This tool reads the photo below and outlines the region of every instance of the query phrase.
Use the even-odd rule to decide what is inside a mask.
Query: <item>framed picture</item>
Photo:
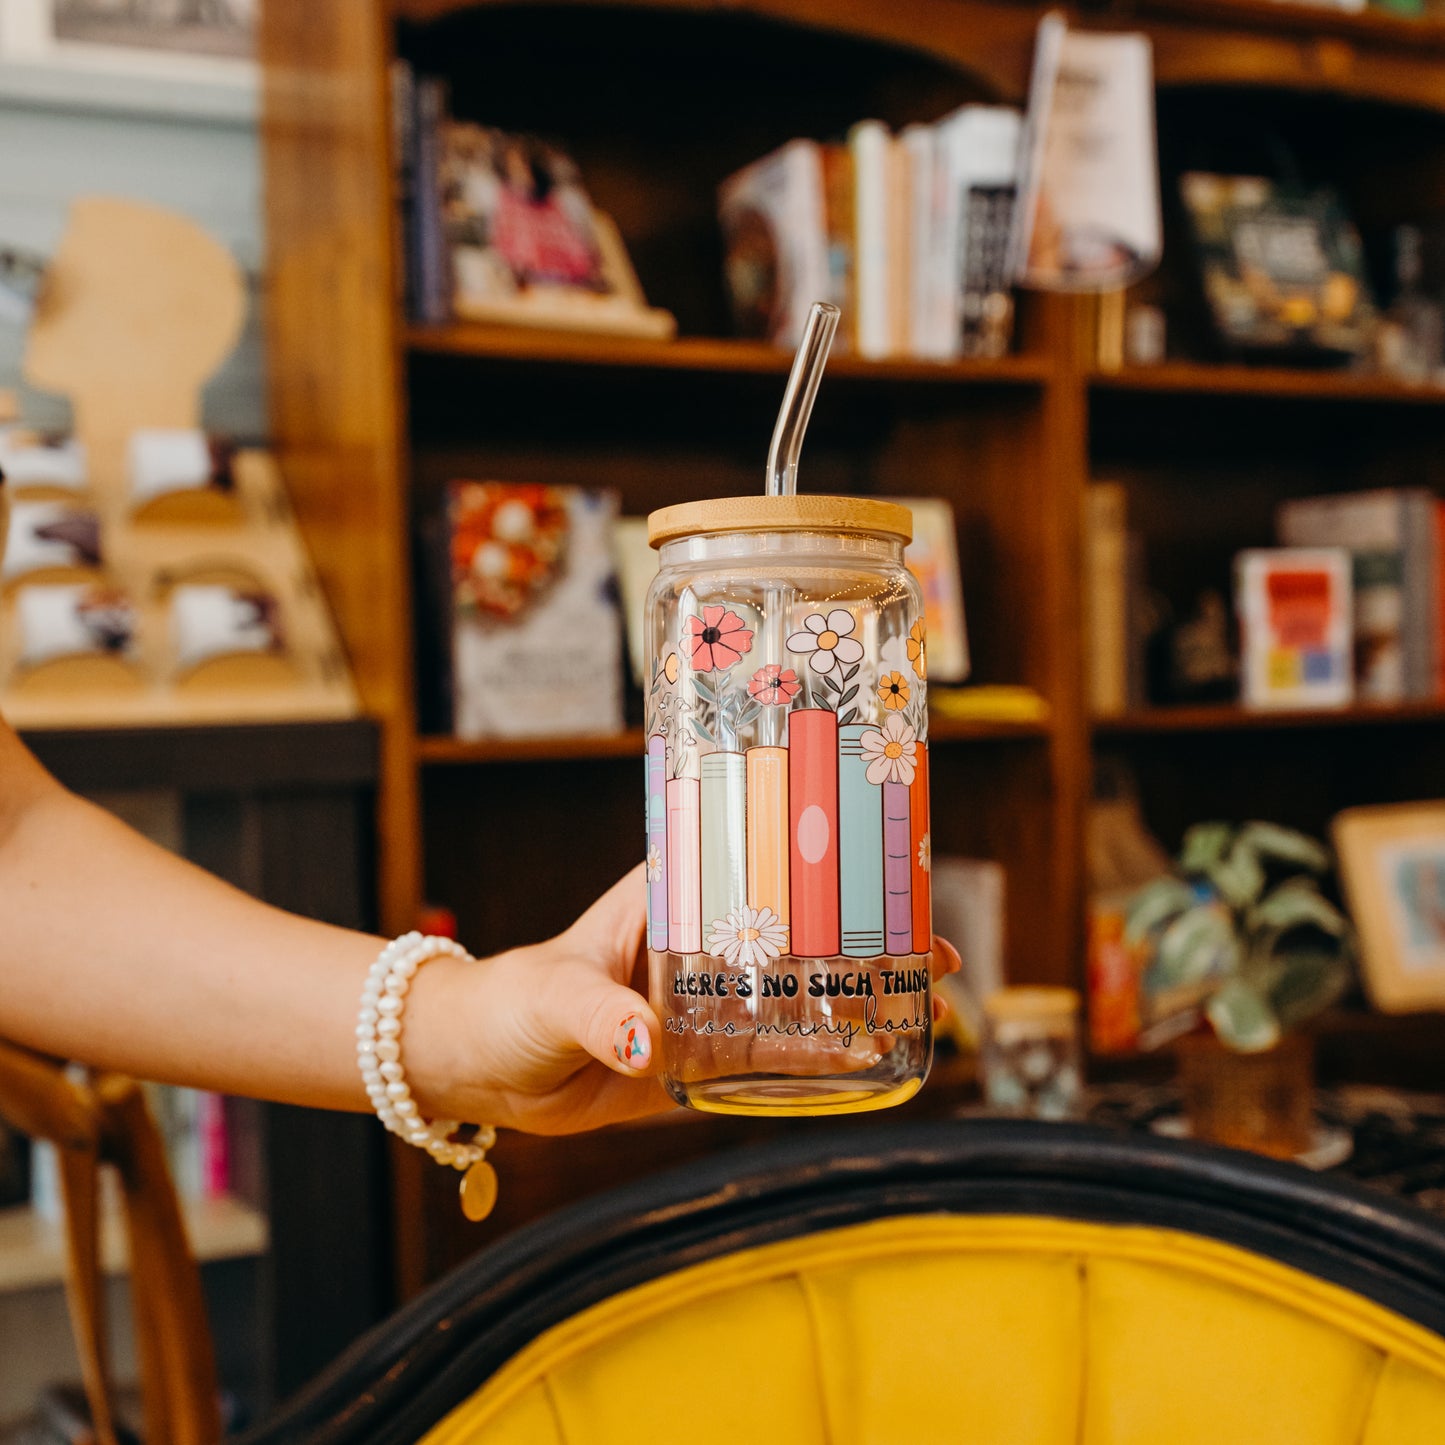
[[[85,106],[249,119],[256,115],[259,77],[255,54],[255,32],[260,0],[0,0],[0,57],[4,92],[17,98]]]
[[[1363,980],[1372,1005],[1385,1012],[1398,1013],[1445,1007],[1445,801],[1349,809],[1337,816],[1332,827],[1346,898],[1358,929]]]

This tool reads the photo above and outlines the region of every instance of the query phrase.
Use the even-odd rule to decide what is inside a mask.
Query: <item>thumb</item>
[[[612,1070],[630,1078],[654,1073],[660,1030],[658,1018],[643,996],[590,966],[565,970],[566,977],[558,979],[560,999],[564,999],[558,1021],[569,1043],[579,1047]]]

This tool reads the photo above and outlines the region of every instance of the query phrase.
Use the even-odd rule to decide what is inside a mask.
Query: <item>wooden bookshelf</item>
[[[762,343],[721,338],[685,337],[664,341],[466,324],[406,327],[406,345],[413,354],[462,356],[508,363],[529,363],[642,370],[672,370],[710,375],[747,374],[785,375],[793,360],[790,352]],[[1038,386],[1047,380],[1053,366],[1050,357],[1013,356],[987,361],[869,360],[842,354],[829,361],[828,376],[866,381]]]
[[[1143,398],[1162,393],[1198,396],[1234,396],[1352,402],[1374,402],[1405,405],[1445,407],[1445,385],[1410,385],[1388,377],[1337,370],[1310,370],[1172,361],[1151,367],[1130,367],[1111,372],[1095,372],[1088,381],[1092,391],[1099,393],[1139,393]]]
[[[1096,735],[1119,736],[1170,733],[1204,733],[1222,730],[1269,730],[1307,728],[1316,729],[1378,727],[1407,724],[1445,723],[1445,701],[1428,700],[1395,704],[1364,704],[1332,709],[1246,709],[1234,704],[1145,708],[1113,716],[1094,717],[1093,728]]]
[[[60,1283],[67,1273],[64,1221],[44,1217],[26,1205],[0,1210],[0,1294]],[[201,1262],[257,1256],[265,1253],[270,1239],[265,1215],[233,1197],[182,1202],[187,1237],[193,1256]],[[121,1274],[129,1268],[124,1220],[117,1210],[107,1211],[101,1220],[100,1263],[105,1274]]]
[[[831,136],[866,114],[898,127],[972,99],[1024,100],[1041,5],[1010,0],[739,0],[722,7],[681,0],[530,7],[489,0],[315,0],[262,7],[272,410],[280,459],[382,740],[377,832],[383,928],[407,930],[423,897],[456,908],[464,941],[481,950],[514,946],[564,926],[641,851],[640,733],[483,745],[418,734],[409,534],[421,507],[450,476],[488,475],[615,486],[629,515],[677,500],[754,491],[788,356],[728,337],[714,205],[719,180],[793,135]],[[993,363],[833,362],[808,440],[803,485],[816,490],[948,497],[956,513],[976,682],[1033,689],[1047,703],[1047,722],[936,722],[934,852],[994,858],[1007,869],[1007,962],[1013,980],[1078,984],[1084,975],[1085,815],[1098,756],[1119,754],[1137,767],[1147,820],[1168,844],[1200,816],[1263,816],[1318,829],[1340,805],[1445,791],[1445,755],[1428,727],[1395,728],[1385,749],[1371,723],[1434,722],[1438,708],[1257,715],[1231,709],[1156,709],[1092,722],[1085,709],[1081,505],[1090,476],[1123,480],[1185,606],[1195,542],[1210,579],[1237,547],[1267,542],[1273,508],[1284,496],[1435,475],[1445,442],[1445,393],[1347,373],[1183,362],[1098,375],[1090,366],[1091,301],[1029,295],[1019,300],[1018,355]],[[650,302],[678,315],[680,340],[645,342],[462,325],[414,327],[398,305],[387,69],[396,54],[451,80],[458,114],[565,139],[627,244]],[[1301,139],[1306,174],[1337,175],[1364,220],[1395,225],[1398,198],[1445,175],[1445,26],[1371,13],[1356,16],[1261,0],[1122,0],[1079,16],[1078,24],[1142,29],[1154,44],[1161,132],[1188,153],[1212,137],[1211,104]],[[454,1188],[409,1159],[396,1174],[400,1283],[409,1292],[490,1232],[456,1235]],[[550,1142],[527,1154],[536,1206],[575,1189],[576,1153]],[[1204,356],[1173,324],[1170,347]]]
[[[645,749],[645,731],[636,728],[617,733],[517,739],[491,739],[471,741],[443,735],[422,735],[416,741],[416,761],[425,766],[469,764],[500,764],[565,760],[640,759]],[[939,743],[1003,741],[1046,738],[1050,729],[1047,719],[972,719],[934,718],[929,723],[929,739]]]

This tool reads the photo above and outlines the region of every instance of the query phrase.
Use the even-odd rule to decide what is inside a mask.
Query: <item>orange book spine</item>
[[[746,750],[747,901],[754,909],[770,908],[786,930],[790,919],[789,894],[790,881],[788,753],[785,748],[762,746]]]

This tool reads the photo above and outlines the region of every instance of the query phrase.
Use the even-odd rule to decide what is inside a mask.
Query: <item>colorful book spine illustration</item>
[[[668,912],[668,881],[666,810],[666,740],[661,733],[649,738],[646,760],[646,803],[648,878],[648,935],[650,948],[661,951],[667,949],[669,943]]]
[[[840,952],[838,821],[838,743],[836,714],[829,709],[797,709],[789,714],[790,881],[792,953],[804,957],[831,957]]]
[[[873,957],[884,953],[884,871],[882,797],[879,787],[867,781],[868,758],[861,746],[860,737],[873,730],[870,724],[850,724],[839,729],[839,836],[842,955],[855,958]]]
[[[910,822],[910,857],[912,877],[912,951],[916,954],[928,953],[931,948],[932,921],[931,910],[931,845],[929,803],[929,756],[927,744],[919,744],[915,751],[915,769],[913,781],[909,788]]]
[[[670,951],[684,954],[699,953],[702,949],[701,890],[701,854],[699,784],[696,779],[674,778],[666,783],[667,815],[666,819],[668,912],[668,944]]]
[[[913,951],[911,831],[910,822],[909,786],[901,782],[887,781],[882,784],[885,903],[885,928],[887,952],[893,955],[906,955]]]
[[[746,842],[746,762],[742,752],[714,751],[701,758],[701,895],[703,932],[705,936],[715,923],[722,923],[730,913],[736,913],[746,902],[747,877]]]
[[[789,890],[789,762],[786,748],[761,746],[746,751],[747,902],[754,909],[770,908],[785,929],[790,925]]]

